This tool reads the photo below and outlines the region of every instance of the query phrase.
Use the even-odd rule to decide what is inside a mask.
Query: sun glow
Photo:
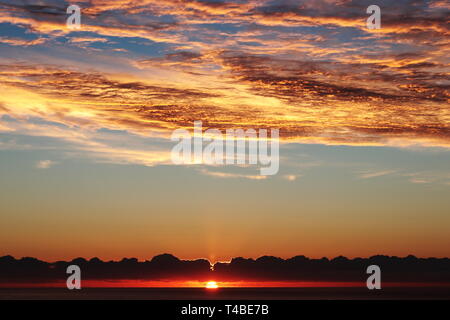
[[[209,281],[208,283],[207,281],[206,288],[209,289],[218,289],[218,284],[214,281]]]

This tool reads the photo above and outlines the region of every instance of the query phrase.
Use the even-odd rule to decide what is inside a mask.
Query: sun
[[[210,281],[206,283],[206,288],[209,289],[218,289],[218,284],[214,281]]]

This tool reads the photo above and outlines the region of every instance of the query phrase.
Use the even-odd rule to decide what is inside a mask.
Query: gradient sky
[[[133,256],[143,260],[166,251],[183,258],[207,258],[212,261],[227,260],[235,256],[256,257],[265,254],[288,257],[298,254],[314,257],[389,255],[450,256],[450,190],[449,17],[450,7],[447,1],[402,0],[396,1],[337,0],[165,1],[98,0],[71,2],[82,7],[82,29],[73,32],[65,26],[67,1],[0,1],[0,255],[31,256],[47,260],[68,259],[80,256],[119,259]],[[259,177],[259,167],[208,166],[204,165],[174,166],[170,159],[172,130],[192,127],[195,120],[202,120],[205,128],[280,128],[280,171],[277,176]],[[366,8],[373,3],[381,7],[382,29],[368,31]]]

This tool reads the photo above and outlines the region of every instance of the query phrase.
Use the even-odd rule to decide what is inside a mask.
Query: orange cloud
[[[78,72],[49,66],[41,67],[17,64],[0,65],[0,83],[9,89],[0,99],[8,115],[14,118],[38,117],[70,127],[77,127],[90,132],[103,128],[126,131],[135,134],[147,136],[158,135],[167,137],[173,129],[181,127],[191,128],[194,120],[203,120],[205,128],[224,129],[237,126],[245,128],[279,128],[283,141],[290,142],[359,145],[388,145],[399,146],[412,145],[449,146],[449,111],[445,89],[430,82],[416,83],[415,87],[408,87],[409,77],[398,78],[395,88],[388,90],[389,81],[385,81],[382,74],[375,74],[369,87],[353,85],[361,74],[349,72],[346,76],[348,84],[338,81],[345,75],[335,76],[325,75],[327,67],[314,64],[274,60],[250,56],[221,55],[223,65],[228,68],[229,79],[217,79],[230,88],[223,90],[214,85],[209,88],[186,84],[184,88],[172,86],[159,86],[142,82],[126,82],[112,79],[107,74]],[[357,71],[357,66],[332,64],[333,68],[352,68]]]

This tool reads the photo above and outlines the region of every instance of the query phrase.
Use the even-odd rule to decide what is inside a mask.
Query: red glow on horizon
[[[82,288],[201,288],[210,290],[214,290],[220,288],[359,288],[366,287],[366,282],[320,282],[306,281],[302,282],[298,281],[223,281],[214,281],[166,280],[152,281],[130,280],[82,280],[81,284]],[[0,283],[0,288],[66,288],[66,282],[52,282],[50,283]],[[411,282],[405,283],[397,282],[383,283],[383,287],[450,287],[450,283],[415,283]]]

